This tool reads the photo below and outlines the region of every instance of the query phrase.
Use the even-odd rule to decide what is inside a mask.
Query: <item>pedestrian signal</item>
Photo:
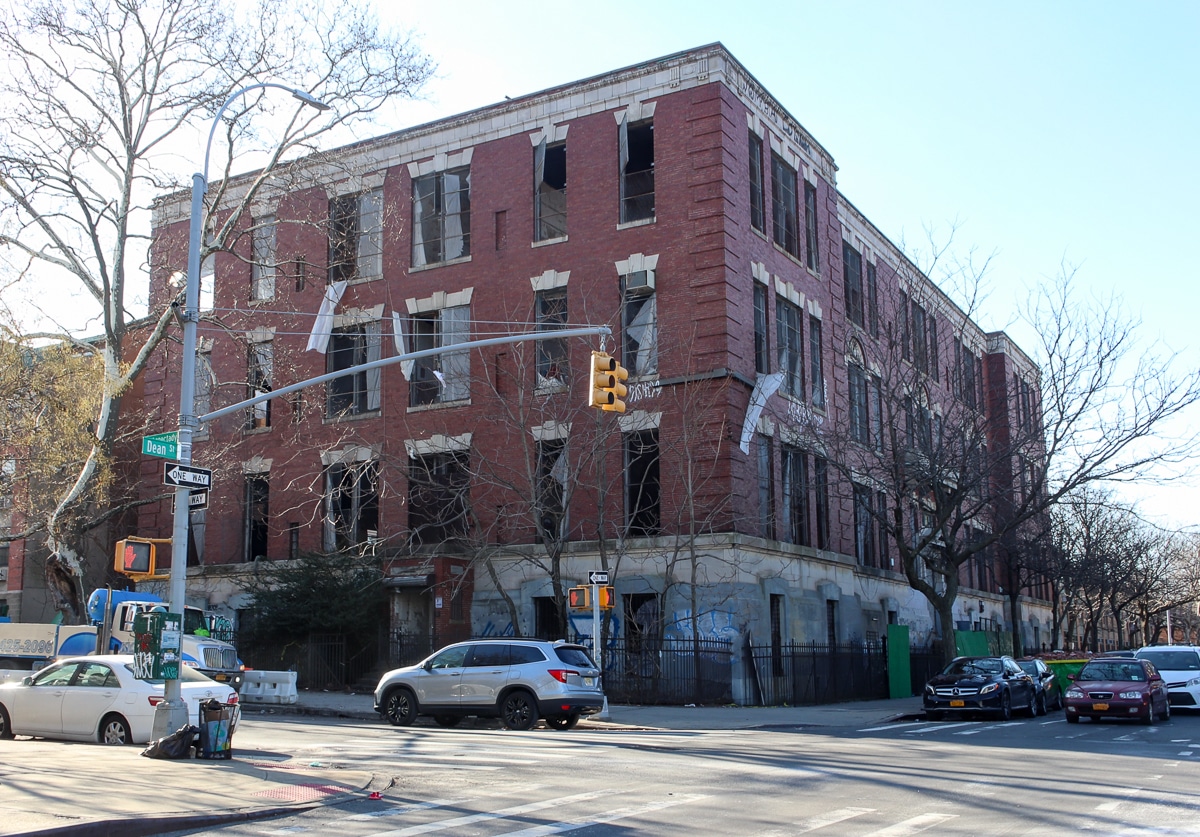
[[[587,609],[591,607],[590,592],[590,588],[586,587],[574,587],[568,589],[568,607],[572,609]]]
[[[155,575],[156,562],[155,543],[150,540],[130,537],[117,543],[114,568],[116,572],[131,575]]]
[[[611,610],[615,605],[616,599],[614,586],[602,586],[598,588],[598,599],[600,608],[606,610]]]

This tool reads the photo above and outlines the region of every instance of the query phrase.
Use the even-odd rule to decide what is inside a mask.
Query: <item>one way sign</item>
[[[211,487],[212,470],[173,463],[164,463],[163,481],[165,485],[178,487],[201,488],[207,488]]]

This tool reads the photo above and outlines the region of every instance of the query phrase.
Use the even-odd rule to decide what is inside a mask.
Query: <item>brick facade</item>
[[[625,606],[616,612],[616,632],[648,629],[634,610],[654,596],[667,632],[685,635],[697,621],[706,637],[768,636],[771,596],[784,596],[783,637],[824,642],[833,609],[838,641],[870,639],[889,621],[906,622],[920,640],[936,630],[931,612],[893,567],[863,568],[856,563],[853,498],[831,475],[827,541],[820,547],[791,543],[779,524],[764,538],[758,447],[738,448],[756,380],[755,285],[763,285],[768,303],[767,354],[777,369],[780,298],[797,313],[804,342],[820,322],[823,407],[814,404],[812,344],[802,345],[804,388],[793,397],[781,392],[770,397],[754,430],[772,438],[770,502],[783,505],[782,448],[813,420],[844,421],[849,409],[847,359],[853,341],[868,339],[848,315],[842,241],[872,266],[880,292],[878,317],[894,321],[897,288],[917,287],[946,328],[933,363],[946,362],[952,331],[980,346],[989,423],[1006,424],[1013,375],[1036,381],[1036,369],[1003,334],[986,335],[925,278],[837,189],[834,159],[720,45],[690,51],[419,127],[371,139],[297,165],[303,185],[261,195],[261,215],[276,218],[274,294],[254,301],[250,219],[233,252],[215,256],[215,306],[199,332],[214,373],[212,409],[247,398],[248,357],[257,343],[270,342],[274,388],[326,373],[327,353],[306,349],[329,277],[331,200],[377,188],[382,194],[381,276],[348,284],[336,310],[340,323],[379,322],[383,357],[394,355],[392,312],[405,320],[445,309],[443,294],[468,300],[472,339],[535,328],[538,279],[566,289],[567,322],[612,325],[608,349],[623,352],[621,266],[652,258],[658,369],[633,380],[624,417],[586,408],[588,359],[598,340],[573,340],[561,386],[537,387],[532,342],[471,352],[468,398],[417,406],[400,363],[379,371],[378,407],[330,417],[324,387],[310,387],[300,401],[277,397],[257,428],[241,413],[217,420],[195,447],[194,461],[217,472],[188,594],[233,612],[245,601],[237,578],[252,565],[247,485],[257,477],[270,487],[263,559],[325,548],[325,474],[333,461],[378,462],[378,513],[368,547],[383,556],[393,595],[392,628],[422,619],[437,639],[514,630],[501,589],[515,604],[522,633],[544,632],[544,599],[553,592],[529,487],[539,428],[560,428],[571,465],[561,572],[565,585],[583,582],[588,570],[608,566]],[[410,464],[422,450],[461,452],[470,461],[470,532],[452,542],[412,546]],[[470,256],[414,266],[414,179],[464,166],[469,166]],[[621,434],[657,429],[660,483],[657,533],[623,533],[628,501],[619,478],[626,466]],[[535,242],[534,169],[538,137],[555,142],[566,141],[566,237]],[[653,125],[653,218],[621,224],[622,132],[649,119]],[[156,206],[151,304],[157,308],[177,292],[170,279],[186,262],[187,201],[176,194]],[[163,430],[172,429],[178,397],[179,346],[171,343],[146,373],[140,409],[161,415]],[[773,159],[795,173],[796,254],[774,242]],[[750,136],[762,141],[764,225],[751,225]],[[171,509],[164,503],[142,507],[136,529],[142,535],[169,534]],[[158,489],[160,462],[144,460],[139,471],[147,493]],[[806,189],[811,190],[816,256],[807,237]],[[970,592],[1003,613],[997,589]],[[456,594],[468,617],[452,624],[449,605]],[[696,557],[699,594],[691,598],[689,556]],[[930,390],[948,399],[949,378]]]

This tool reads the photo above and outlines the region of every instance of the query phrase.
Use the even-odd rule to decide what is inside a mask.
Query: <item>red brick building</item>
[[[194,566],[189,568],[189,595],[218,610],[242,607],[245,577],[258,563],[335,549],[370,550],[383,557],[392,600],[391,627],[445,640],[481,633],[557,634],[555,593],[606,567],[618,593],[617,633],[731,638],[746,632],[775,641],[872,640],[889,621],[909,624],[919,639],[938,632],[933,613],[909,587],[867,514],[884,489],[856,487],[831,459],[833,427],[864,444],[885,417],[877,407],[881,334],[904,332],[906,363],[926,381],[915,412],[938,415],[940,402],[968,402],[996,430],[1037,414],[1037,368],[1003,333],[984,333],[838,191],[834,157],[720,45],[711,45],[340,148],[287,169],[286,188],[267,187],[232,253],[220,253],[202,282],[211,293],[202,325],[196,412],[202,414],[264,391],[376,359],[500,335],[594,323],[613,327],[606,345],[631,372],[624,415],[588,408],[590,354],[600,338],[532,342],[455,351],[356,374],[216,420],[199,436],[193,460],[216,471],[211,507],[193,515]],[[152,306],[177,293],[172,276],[185,265],[188,202],[178,194],[161,200],[155,211]],[[995,568],[963,568],[962,622],[1005,622],[1001,585]],[[173,344],[148,370],[142,404],[172,430],[178,397],[179,346]],[[136,525],[142,535],[170,533],[170,503],[145,506]],[[161,461],[140,464],[146,492],[159,490]],[[1036,603],[1025,610],[1027,642],[1046,621]]]

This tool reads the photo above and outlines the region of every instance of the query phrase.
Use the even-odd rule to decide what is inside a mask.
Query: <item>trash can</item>
[[[223,704],[213,699],[200,704],[200,745],[198,757],[208,759],[232,759],[232,729],[237,704]]]

